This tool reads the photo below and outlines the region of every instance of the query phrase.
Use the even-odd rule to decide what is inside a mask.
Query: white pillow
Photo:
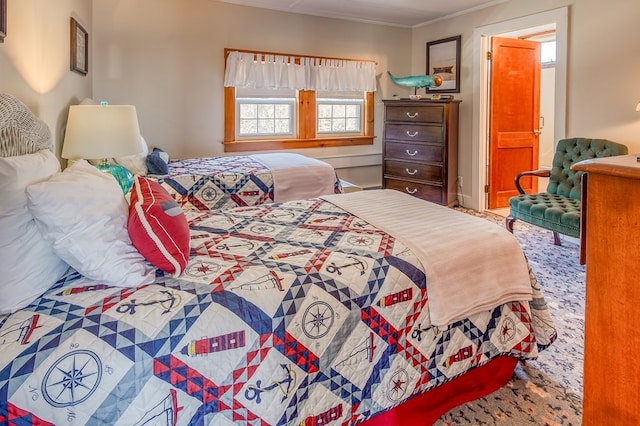
[[[127,231],[128,206],[118,182],[110,175],[97,169],[85,160],[79,160],[62,172],[55,175],[47,181],[32,185],[27,188],[28,206],[35,219],[42,234],[52,242],[54,251],[71,266],[86,277],[106,284],[123,287],[134,287],[152,283],[155,275],[154,270],[132,244]]]
[[[29,185],[46,180],[61,170],[59,161],[50,150],[42,150],[35,153],[12,157],[0,158],[0,233],[0,314],[11,312],[26,306],[50,288],[64,273],[68,266],[54,251],[51,243],[43,237],[27,207],[26,187]]]
[[[148,146],[146,142],[142,136],[140,137],[141,143],[141,147],[142,151],[140,153],[128,156],[120,157],[114,159],[116,163],[121,165],[127,168],[132,174],[136,175],[145,176],[148,172],[146,163],[146,159],[148,154]]]

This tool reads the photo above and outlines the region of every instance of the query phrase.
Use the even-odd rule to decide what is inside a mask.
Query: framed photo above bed
[[[431,75],[437,74],[441,76],[443,80],[442,84],[437,87],[430,87],[426,88],[426,93],[431,93],[435,92],[442,93],[460,93],[460,55],[461,35],[428,42],[426,43],[426,74]]]
[[[7,0],[0,0],[0,43],[4,42],[4,38],[6,37],[7,31]]]
[[[73,18],[71,18],[71,26],[70,30],[71,38],[70,42],[71,52],[71,58],[70,69],[83,75],[88,74],[88,32]]]

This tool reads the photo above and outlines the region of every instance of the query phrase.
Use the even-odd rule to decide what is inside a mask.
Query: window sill
[[[274,140],[253,140],[227,141],[223,142],[224,146],[224,152],[235,152],[296,149],[307,148],[318,148],[346,146],[365,145],[372,145],[374,136],[355,136],[353,137],[317,139],[296,139]]]

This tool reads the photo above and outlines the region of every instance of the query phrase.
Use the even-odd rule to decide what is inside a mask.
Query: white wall
[[[381,185],[381,171],[382,99],[397,93],[409,93],[390,82],[386,72],[390,70],[397,75],[408,74],[411,64],[411,29],[349,22],[234,5],[210,0],[100,0],[94,2],[94,82],[93,91],[95,99],[107,99],[111,103],[128,103],[136,105],[142,132],[149,145],[162,147],[174,157],[183,157],[224,155],[222,143],[224,118],[223,107],[224,48],[252,49],[288,53],[376,60],[380,76],[376,102],[375,131],[376,137],[374,145],[337,148],[304,149],[297,152],[319,158],[325,158],[337,167],[340,176],[363,186]],[[341,169],[346,165],[360,165],[357,170]]]
[[[459,171],[465,183],[463,196],[472,200],[471,207],[481,209],[480,194],[472,192],[474,188],[481,187],[481,169],[477,164],[478,144],[480,140],[477,127],[473,124],[473,108],[479,101],[474,95],[474,83],[478,76],[473,75],[472,68],[474,57],[473,35],[476,28],[567,6],[569,19],[568,24],[567,88],[566,93],[556,93],[556,97],[567,96],[565,137],[579,136],[611,139],[628,145],[631,152],[640,152],[640,115],[633,110],[640,97],[640,55],[635,54],[640,50],[640,27],[636,22],[640,14],[640,3],[635,0],[614,0],[605,5],[599,0],[512,0],[495,6],[414,29],[412,44],[412,72],[423,72],[426,58],[425,48],[426,42],[458,34],[462,34],[461,92],[455,96],[463,101],[461,105]],[[561,123],[555,122],[556,128],[562,128]]]
[[[47,123],[52,133],[57,154],[61,152],[63,126],[66,122],[68,107],[91,95],[91,64],[89,64],[89,75],[85,76],[70,71],[70,18],[73,17],[91,34],[92,3],[85,0],[7,0],[7,36],[4,43],[0,43],[0,92],[14,95],[27,105],[35,114]]]

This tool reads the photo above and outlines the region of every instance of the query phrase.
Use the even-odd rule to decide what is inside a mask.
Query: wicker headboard
[[[9,157],[33,153],[43,149],[48,149],[53,151],[53,142],[50,130],[47,124],[34,115],[28,107],[14,96],[7,94],[0,93],[0,157]]]

